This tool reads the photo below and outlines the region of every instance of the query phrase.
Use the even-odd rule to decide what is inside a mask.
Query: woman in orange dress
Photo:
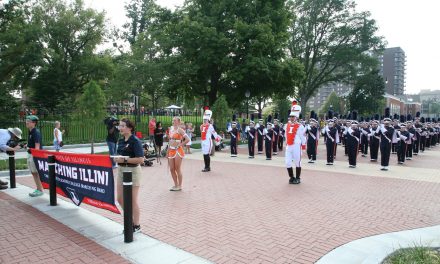
[[[182,187],[182,175],[181,168],[182,160],[184,156],[184,147],[186,143],[188,143],[189,139],[185,132],[181,127],[181,121],[180,117],[173,117],[173,125],[169,129],[169,140],[168,161],[171,174],[174,182],[174,186],[169,191],[181,191]]]

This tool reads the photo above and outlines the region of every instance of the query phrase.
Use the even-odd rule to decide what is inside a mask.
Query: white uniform
[[[214,129],[215,128],[211,125],[213,124],[202,124],[200,129],[201,131],[201,138],[202,142],[201,143],[202,148],[202,152],[205,156],[206,155],[210,154],[212,147],[212,142],[211,137],[213,134],[216,139],[220,138]]]
[[[294,124],[286,124],[284,127],[285,132],[286,144],[285,163],[287,168],[291,168],[293,164],[291,163],[294,159],[296,167],[301,167],[301,147],[306,144],[306,139],[305,135],[306,131],[304,126],[298,123],[298,127],[294,136],[293,134],[295,133],[294,128]],[[294,137],[293,139],[292,141],[292,137]]]

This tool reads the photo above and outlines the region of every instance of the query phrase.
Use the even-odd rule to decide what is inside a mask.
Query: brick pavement
[[[287,184],[287,173],[283,165],[283,157],[278,156],[269,164],[260,156],[253,160],[247,160],[244,150],[242,159],[232,159],[218,152],[212,161],[213,171],[206,174],[199,172],[203,165],[200,152],[183,161],[184,187],[183,192],[169,192],[172,182],[166,163],[143,169],[145,177],[141,188],[141,221],[143,232],[155,238],[217,263],[312,263],[334,248],[353,240],[372,235],[440,224],[440,186],[438,170],[433,168],[418,169],[410,166],[417,161],[408,162],[405,168],[394,167],[387,174],[379,174],[379,165],[366,163],[354,170],[347,169],[348,161],[340,161],[343,165],[329,168],[321,164],[303,165],[303,182],[300,186]],[[439,153],[438,148],[425,153],[423,160],[427,164],[437,164]],[[121,222],[121,217],[93,208],[89,209]],[[31,185],[32,178],[19,178],[19,183]],[[338,148],[338,160],[343,158],[342,148]],[[411,172],[406,175],[396,175],[406,171]],[[437,175],[422,175],[433,172]],[[411,181],[406,179],[410,173]]]
[[[21,202],[0,191],[0,247],[1,251],[0,258],[0,263],[70,263],[129,263],[124,259],[87,238],[86,238],[42,213],[34,208]]]

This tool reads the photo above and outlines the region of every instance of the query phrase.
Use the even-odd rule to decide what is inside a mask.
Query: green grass
[[[27,159],[17,159],[16,158],[15,163],[16,170],[20,170],[27,169]],[[0,171],[9,171],[9,160],[0,160]]]
[[[440,264],[440,254],[438,250],[432,248],[426,247],[417,246],[412,248],[399,249],[384,260],[382,264]]]

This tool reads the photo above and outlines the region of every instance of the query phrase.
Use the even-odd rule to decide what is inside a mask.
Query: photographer
[[[22,136],[22,132],[19,128],[15,127],[17,128],[0,129],[0,151],[3,152],[7,152],[8,155],[13,155],[15,151],[20,149],[23,147],[19,144],[19,140],[21,140]],[[7,187],[8,183],[1,180],[0,181],[0,190],[3,189],[7,189]]]
[[[119,131],[117,127],[119,125],[119,121],[116,117],[112,116],[111,117],[107,117],[104,121],[107,127],[108,134],[106,138],[107,145],[108,145],[110,157],[116,155],[117,151],[117,143],[119,136]],[[113,168],[117,167],[116,163],[112,160],[112,162]]]

